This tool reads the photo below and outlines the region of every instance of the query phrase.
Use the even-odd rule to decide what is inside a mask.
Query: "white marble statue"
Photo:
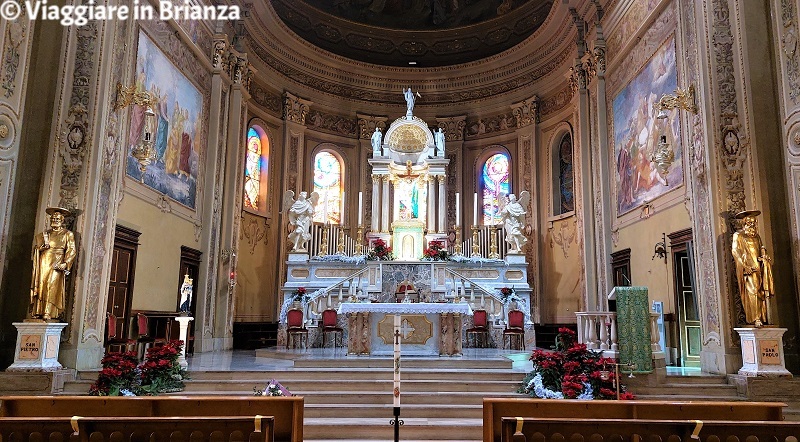
[[[180,302],[179,311],[183,313],[189,313],[191,308],[192,299],[193,283],[193,278],[190,278],[188,274],[185,274],[183,282],[180,288]]]
[[[435,143],[437,151],[436,155],[439,157],[445,157],[445,134],[440,126],[437,132],[434,133],[435,139]]]
[[[380,128],[376,127],[374,132],[371,138],[372,152],[373,150],[373,157],[382,155],[381,154],[382,138],[382,134]]]
[[[407,110],[406,117],[408,118],[412,117],[413,113],[414,104],[415,104],[416,97],[422,97],[418,92],[414,93],[410,87],[407,89],[403,88],[403,92],[407,105]]]
[[[310,230],[316,205],[319,198],[319,194],[313,191],[309,198],[306,191],[302,191],[296,200],[294,200],[294,191],[288,189],[284,195],[284,204],[283,208],[284,212],[288,212],[289,223],[293,226],[291,233],[289,233],[288,238],[293,244],[292,252],[307,252],[306,245],[311,236]]]
[[[504,226],[506,241],[511,247],[510,254],[521,254],[524,246],[528,240],[524,233],[526,212],[525,209],[530,199],[530,194],[526,191],[522,191],[518,200],[514,194],[509,195],[507,201],[503,198],[500,198],[501,209],[500,216]]]

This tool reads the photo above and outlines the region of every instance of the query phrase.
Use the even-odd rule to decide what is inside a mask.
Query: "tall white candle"
[[[478,226],[478,197],[477,193],[474,193],[474,225]]]
[[[323,224],[328,224],[328,195],[326,191],[323,203]]]
[[[345,221],[345,210],[346,192],[343,191],[340,203],[340,225],[344,225]]]
[[[395,337],[394,344],[394,373],[393,396],[393,407],[400,407],[400,338],[401,316],[396,314],[394,317],[394,333]]]
[[[360,191],[358,195],[358,226],[362,226],[363,216],[363,193]]]
[[[455,194],[455,201],[456,221],[456,226],[460,226],[460,195],[457,191]]]

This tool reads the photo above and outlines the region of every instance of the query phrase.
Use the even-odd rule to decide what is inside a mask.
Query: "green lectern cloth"
[[[619,360],[620,364],[626,364],[631,362],[635,364],[634,372],[652,372],[653,368],[652,363],[651,334],[650,313],[648,295],[648,289],[644,287],[616,287],[617,325],[618,330]],[[625,372],[632,371],[627,367],[621,365],[620,369]]]

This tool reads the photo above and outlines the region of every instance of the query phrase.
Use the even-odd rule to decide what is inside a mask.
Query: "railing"
[[[489,258],[491,254],[491,236],[493,233],[496,246],[496,251],[500,259],[504,259],[510,246],[505,240],[505,231],[501,225],[480,225],[478,229],[478,252],[482,258]],[[462,243],[462,255],[469,257],[473,252],[473,240],[472,231],[469,226],[463,226],[461,236],[464,240]],[[449,248],[450,253],[455,252],[452,244]]]
[[[596,350],[601,350],[606,357],[617,357],[618,353],[617,320],[615,312],[576,312],[578,343],[586,344],[587,349]],[[651,347],[654,357],[658,357],[663,358],[663,352],[659,342],[659,336],[657,322],[659,314],[654,312],[650,312],[651,338]]]
[[[343,227],[339,225],[331,224],[327,226],[327,234],[327,238],[325,238],[324,232],[326,228],[323,224],[313,223],[310,230],[311,237],[308,244],[310,256],[331,255],[336,254],[340,252],[347,256],[354,256],[356,251],[357,241],[346,233],[349,229]],[[326,244],[324,244],[324,239],[328,239]]]
[[[444,297],[451,299],[455,302],[462,299],[466,300],[472,307],[486,310],[488,314],[504,323],[507,321],[507,313],[504,305],[501,299],[496,296],[494,290],[482,286],[476,282],[453,270],[446,268],[445,271],[451,281],[451,285]]]
[[[316,291],[312,293],[312,297],[308,302],[309,307],[306,313],[308,318],[310,313],[316,316],[320,316],[322,311],[329,308],[338,308],[339,304],[353,297],[359,300],[366,299],[365,287],[366,283],[361,276],[368,272],[369,268],[363,268],[325,288]]]

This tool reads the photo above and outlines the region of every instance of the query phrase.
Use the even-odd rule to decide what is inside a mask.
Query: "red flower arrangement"
[[[183,346],[183,341],[177,340],[173,340],[162,346],[149,348],[147,354],[145,361],[141,367],[142,388],[147,392],[151,394],[157,394],[162,392],[181,391],[184,387],[183,379],[186,377],[186,371],[179,366],[178,359]]]
[[[137,370],[138,360],[136,353],[132,352],[124,353],[110,353],[104,356],[101,362],[102,368],[95,383],[90,388],[89,395],[110,396],[117,396],[126,392],[133,393],[139,383]]]
[[[178,391],[182,390],[185,386],[183,382],[187,375],[186,371],[180,367],[178,361],[183,345],[183,341],[173,340],[162,346],[149,348],[145,361],[139,366],[137,356],[134,352],[118,353],[109,353],[101,360],[102,368],[97,380],[90,388],[90,395],[107,395],[111,396],[124,395],[128,396],[143,395],[154,395],[165,392]]]
[[[615,359],[601,357],[600,353],[590,352],[583,343],[578,345],[576,332],[568,328],[560,328],[556,342],[555,351],[534,350],[530,358],[535,368],[525,379],[519,392],[529,394],[534,397],[556,397],[557,393],[561,393],[560,397],[571,399],[616,399]],[[620,399],[626,400],[635,399],[634,395],[625,391],[625,387],[620,385]]]
[[[443,241],[431,241],[428,248],[423,251],[423,259],[437,261],[444,261],[448,259],[449,255],[448,251],[444,247]]]
[[[373,246],[367,255],[367,259],[374,260],[393,260],[394,258],[392,255],[392,248],[387,246],[385,242],[379,238],[373,242]]]

